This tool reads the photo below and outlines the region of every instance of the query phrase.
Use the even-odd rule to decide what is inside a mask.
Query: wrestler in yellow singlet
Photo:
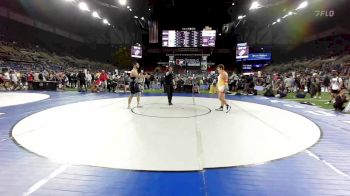
[[[231,106],[229,105],[228,104],[225,98],[225,94],[227,89],[228,89],[228,75],[226,71],[225,72],[224,68],[225,70],[224,65],[220,64],[219,66],[218,64],[217,71],[219,72],[218,83],[217,81],[218,93],[218,97],[221,103],[221,107],[215,110],[218,111],[222,111],[224,110],[224,106],[226,106],[226,113],[227,113],[231,110]]]
[[[218,87],[219,92],[224,93],[228,86],[228,81],[226,78],[225,80],[223,74],[220,74],[218,78],[217,89]]]

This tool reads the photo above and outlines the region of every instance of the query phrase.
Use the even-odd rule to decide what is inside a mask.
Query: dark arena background
[[[350,2],[345,0],[144,0],[0,0],[0,196],[110,196],[229,196],[291,196],[350,195],[350,105],[349,101],[350,81]]]

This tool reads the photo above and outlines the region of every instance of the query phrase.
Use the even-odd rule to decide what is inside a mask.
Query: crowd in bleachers
[[[109,64],[107,64],[86,59],[79,58],[72,56],[63,55],[59,55],[54,52],[50,52],[43,48],[38,45],[32,45],[25,43],[7,40],[5,37],[0,35],[0,68],[5,68],[7,67],[19,71],[40,71],[44,70],[57,71],[74,71],[77,69],[87,68],[91,70],[99,70],[103,69],[107,70],[111,70],[114,68]]]

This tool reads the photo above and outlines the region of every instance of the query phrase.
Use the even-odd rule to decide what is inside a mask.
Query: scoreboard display
[[[249,47],[247,43],[239,43],[237,44],[236,53],[236,59],[247,59],[249,56]]]
[[[142,47],[140,46],[132,46],[131,49],[131,57],[136,58],[142,58]]]
[[[172,30],[164,30],[162,33],[162,46],[165,47],[185,47],[183,48],[190,47],[215,47],[216,37],[216,31],[214,30],[205,30],[201,31],[185,30],[178,31]]]

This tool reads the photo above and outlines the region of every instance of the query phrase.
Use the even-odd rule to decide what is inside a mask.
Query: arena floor
[[[214,111],[218,103],[214,96],[183,94],[174,96],[174,106],[170,107],[166,104],[166,96],[148,95],[142,98],[143,108],[126,109],[127,97],[122,94],[83,94],[72,92],[8,93],[0,92],[0,195],[166,195],[350,195],[350,116],[294,102],[256,96],[228,96],[233,109],[228,113]]]

